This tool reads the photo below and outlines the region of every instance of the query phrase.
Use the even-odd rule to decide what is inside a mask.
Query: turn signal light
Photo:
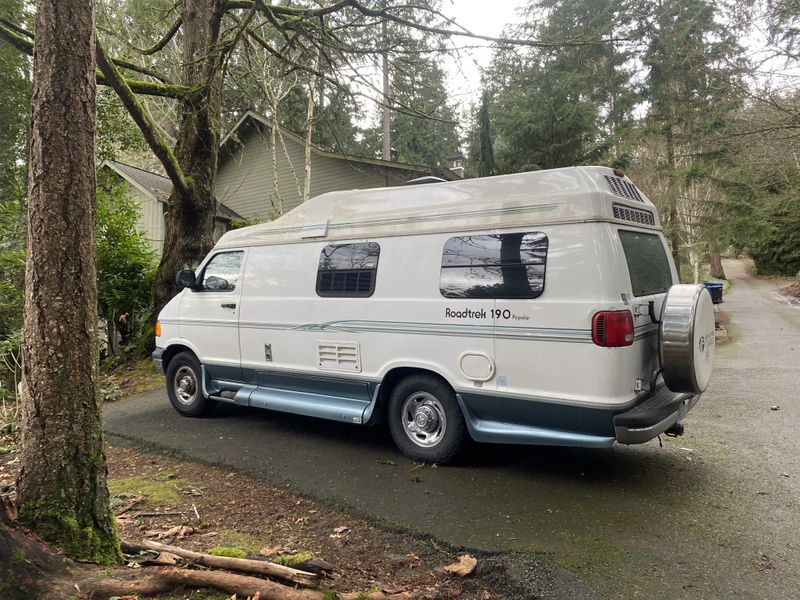
[[[633,345],[634,337],[634,326],[633,317],[630,311],[626,310],[619,311],[603,311],[594,315],[592,323],[592,340],[596,345],[604,347],[621,347]]]
[[[157,321],[155,325],[155,335],[156,337],[160,337],[161,335],[161,326],[159,321]]]

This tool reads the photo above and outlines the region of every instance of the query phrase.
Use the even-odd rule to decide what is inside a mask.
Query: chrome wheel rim
[[[426,392],[415,392],[407,397],[403,404],[401,414],[403,429],[406,435],[415,445],[427,448],[432,447],[440,443],[446,432],[447,423],[444,408],[436,397]]]
[[[181,366],[176,372],[174,379],[174,387],[175,395],[179,403],[183,405],[190,405],[195,402],[198,393],[197,378],[195,373],[189,366]]]

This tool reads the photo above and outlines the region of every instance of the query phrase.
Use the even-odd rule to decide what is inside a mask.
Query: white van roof
[[[607,167],[570,167],[565,168],[447,182],[384,188],[329,192],[313,198],[276,220],[231,231],[220,239],[215,247],[226,248],[320,240],[361,239],[414,234],[512,228],[576,222],[610,221],[630,224],[651,229],[660,229],[657,212],[652,204],[627,178]]]

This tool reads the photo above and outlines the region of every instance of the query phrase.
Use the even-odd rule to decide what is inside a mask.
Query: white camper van
[[[185,416],[204,416],[220,401],[364,425],[386,420],[397,446],[410,458],[432,462],[449,462],[466,441],[595,447],[646,442],[662,433],[680,434],[683,418],[709,384],[714,350],[713,305],[701,286],[680,285],[653,205],[623,173],[602,167],[577,167],[452,182],[327,193],[308,201],[276,221],[227,232],[196,271],[181,271],[176,278],[183,290],[160,312],[154,358],[165,374],[168,394],[175,409]]]

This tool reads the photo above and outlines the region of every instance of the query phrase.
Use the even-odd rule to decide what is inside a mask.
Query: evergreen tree
[[[471,157],[471,161],[474,161],[476,173],[478,177],[483,177],[490,176],[495,174],[495,165],[493,147],[491,133],[489,111],[489,97],[488,92],[484,91],[482,95],[481,104],[478,114],[477,125],[477,148],[475,154]]]
[[[688,223],[679,214],[679,200],[696,179],[712,173],[721,151],[711,135],[721,131],[732,112],[741,102],[741,77],[746,67],[741,58],[742,51],[730,26],[724,23],[715,4],[706,0],[657,0],[649,5],[649,17],[646,22],[648,42],[643,61],[648,70],[644,91],[650,103],[646,125],[664,141],[664,156],[658,158],[661,176],[668,180],[663,197],[653,199],[661,202],[665,215],[665,226],[673,257],[680,274],[682,237],[686,232]]]
[[[634,27],[627,4],[606,0],[533,1],[524,13],[527,20],[509,33],[538,39],[552,46],[527,49],[504,47],[497,50],[488,77],[495,92],[495,149],[499,172],[509,172],[592,163],[606,159],[613,161],[624,153],[620,142],[630,128],[636,97],[631,73],[632,48],[602,41],[607,39],[628,36]],[[547,17],[540,22],[542,13]]]

